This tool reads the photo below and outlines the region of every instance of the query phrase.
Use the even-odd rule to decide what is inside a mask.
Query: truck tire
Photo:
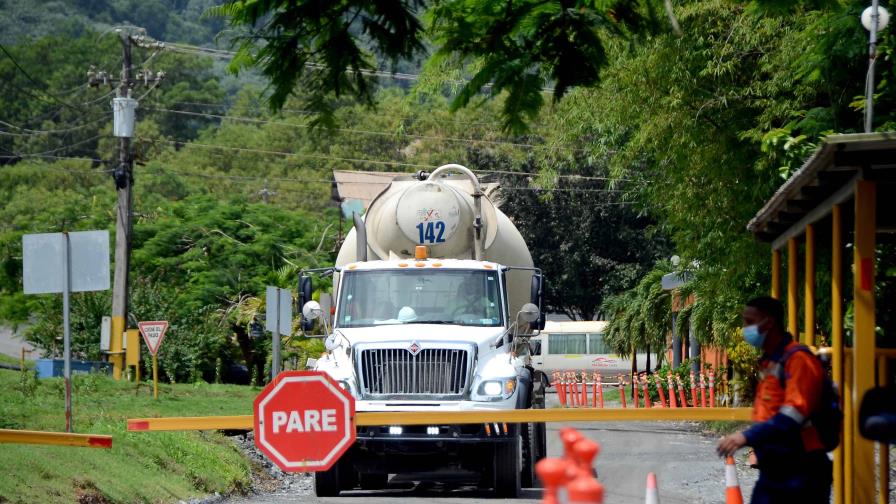
[[[521,488],[535,488],[537,480],[535,470],[535,465],[538,461],[537,438],[536,424],[532,423],[527,423],[520,426],[522,442],[522,455]]]
[[[388,474],[384,473],[361,473],[359,477],[359,485],[362,490],[381,490],[386,488],[388,483]]]
[[[340,473],[339,469],[340,463],[336,462],[328,471],[314,472],[314,488],[316,497],[334,497],[339,495],[340,491]]]
[[[520,468],[520,439],[518,435],[513,442],[495,444],[495,450],[494,465],[495,495],[499,498],[517,498],[520,492],[521,487]]]
[[[521,483],[523,488],[534,488],[541,487],[535,472],[535,464],[546,456],[546,431],[544,423],[529,423],[520,425],[522,440],[522,462]],[[539,372],[533,385],[532,402],[529,408],[536,409],[544,409],[544,394],[545,386],[544,377]]]

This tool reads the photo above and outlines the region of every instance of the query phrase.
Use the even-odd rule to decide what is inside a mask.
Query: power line
[[[329,185],[336,184],[336,180],[286,177],[236,175],[210,174],[173,170],[165,167],[157,168],[164,173],[172,175],[209,179],[223,179],[235,181],[264,181],[309,184],[324,184]],[[498,190],[558,192],[616,193],[624,191],[612,189],[580,188],[545,188],[510,186],[498,186]],[[371,182],[357,181],[337,182],[341,184],[369,185]],[[602,203],[602,205],[608,204],[619,205],[636,203],[629,201]],[[154,175],[150,172],[142,172],[140,176]]]
[[[563,146],[553,147],[549,145],[528,144],[495,140],[485,140],[417,134],[401,132],[388,132],[373,130],[363,130],[347,128],[335,128],[335,131],[346,133],[361,134],[386,137],[407,137],[425,140],[432,140],[473,144],[481,143],[495,145],[505,145],[515,147],[531,149],[557,148],[566,150],[579,151],[584,150]],[[312,129],[311,125],[238,116],[205,113],[171,109],[148,107],[144,110],[191,116],[197,116],[223,120],[261,124],[272,124],[307,129]]]
[[[13,152],[14,156],[6,156],[6,158],[11,159],[19,158],[19,159],[35,157],[39,158],[51,154],[64,151],[92,141],[97,140],[103,137],[103,135],[95,135],[95,136],[70,144],[65,145],[57,148],[37,153],[28,153],[22,154]]]
[[[237,52],[178,43],[160,42],[168,49],[186,54],[202,55],[224,59],[233,59]],[[396,80],[413,81],[417,81],[421,78],[419,74],[415,74],[395,72],[389,72],[378,70],[359,69],[357,72],[369,77],[377,77],[388,78]],[[304,67],[318,70],[328,68],[324,65],[314,63],[306,62]],[[551,93],[555,92],[554,88],[546,87],[542,87],[540,91]],[[489,88],[493,86],[493,83],[488,83],[481,87]],[[468,79],[462,81],[468,83]],[[350,69],[345,72],[352,72]]]
[[[254,110],[262,110],[269,111],[270,109],[262,105],[244,104],[210,103],[206,102],[179,101],[171,103],[174,105],[181,105],[199,107],[206,107],[221,108],[229,110],[235,108],[240,108],[244,107]],[[501,124],[497,121],[470,121],[448,117],[439,120],[441,121],[467,125],[488,126],[496,126]],[[312,115],[316,113],[310,110],[289,108],[282,108],[277,111],[306,115]],[[395,119],[403,120],[414,119],[414,116],[399,116]]]
[[[409,163],[405,162],[376,160],[357,158],[350,158],[318,154],[308,154],[252,148],[199,143],[185,140],[142,139],[151,142],[157,141],[185,147],[193,146],[208,149],[226,150],[238,152],[244,152],[257,154],[274,155],[286,157],[296,157],[337,161],[341,161],[359,164],[373,164],[389,166],[402,166],[416,168],[434,169],[439,165]],[[630,179],[615,179],[607,177],[572,175],[557,175],[558,178],[598,181],[633,181]],[[483,174],[501,174],[521,176],[538,176],[541,174],[530,172],[519,172],[496,170],[477,170],[472,171]],[[363,173],[382,173],[373,171]]]
[[[259,154],[266,154],[283,156],[288,157],[295,157],[349,162],[351,163],[374,164],[389,166],[403,166],[417,168],[436,168],[436,165],[419,164],[391,161],[386,161],[352,158],[348,158],[315,154],[307,154],[251,148],[235,147],[200,143],[181,140],[159,140],[157,141],[187,147],[196,147],[210,149],[226,150]],[[155,140],[144,139],[151,142]]]
[[[104,117],[99,118],[89,122],[76,125],[67,128],[44,130],[34,130],[22,127],[0,120],[0,125],[20,130],[23,133],[17,133],[9,131],[0,130],[0,135],[11,136],[38,136],[65,133],[82,129],[108,120],[111,114],[104,114]]]
[[[52,98],[60,104],[73,110],[78,110],[77,108],[67,103],[52,93],[40,89],[47,86],[33,78],[16,60],[1,43],[0,45],[0,49],[20,72],[30,81],[43,93]]]

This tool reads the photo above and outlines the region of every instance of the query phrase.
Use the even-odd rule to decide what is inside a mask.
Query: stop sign
[[[280,374],[264,388],[254,401],[254,429],[256,446],[283,470],[291,472],[306,472],[323,471],[329,469],[357,438],[354,424],[354,398],[325,373],[309,371],[288,371]]]

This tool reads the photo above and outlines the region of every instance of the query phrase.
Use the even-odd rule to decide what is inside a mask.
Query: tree
[[[446,67],[467,69],[473,75],[456,96],[453,108],[465,107],[488,85],[493,97],[505,91],[507,95],[502,115],[506,128],[521,132],[525,127],[524,119],[532,120],[544,104],[542,89],[552,82],[554,99],[559,100],[571,86],[590,86],[599,82],[601,68],[607,63],[604,47],[606,38],[658,29],[657,16],[660,0],[562,1],[525,1],[451,0],[430,3],[425,0],[401,0],[386,2],[358,0],[322,4],[311,0],[258,2],[230,0],[210,13],[228,17],[231,25],[242,32],[237,36],[238,50],[230,69],[237,71],[257,67],[270,81],[273,89],[269,103],[279,110],[298,86],[308,92],[304,106],[318,114],[318,121],[333,127],[333,111],[339,99],[347,96],[373,104],[372,84],[365,78],[365,72],[379,70],[378,58],[394,66],[402,59],[410,59],[423,53],[426,41],[436,44],[436,51],[428,64],[437,73]],[[428,20],[426,33],[418,18],[421,14]]]
[[[574,156],[566,160],[569,171],[578,175],[559,178],[549,189],[542,189],[535,183],[527,187],[526,179],[512,174],[516,172],[531,173],[537,169],[531,159],[517,163],[505,157],[473,150],[470,157],[470,164],[479,169],[510,172],[499,177],[501,208],[515,223],[529,247],[536,266],[542,269],[546,277],[546,304],[549,311],[562,313],[574,319],[593,320],[606,297],[631,287],[658,258],[666,254],[667,244],[663,236],[653,230],[653,222],[633,209],[624,198],[625,190],[611,187],[606,181],[607,170]]]

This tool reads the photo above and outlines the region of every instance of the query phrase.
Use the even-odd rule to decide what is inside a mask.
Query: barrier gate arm
[[[557,409],[500,410],[486,411],[414,411],[392,412],[355,412],[355,426],[472,424],[498,422],[516,423],[622,421],[750,421],[752,412],[751,408],[682,408],[678,409],[662,408],[645,409],[621,408],[597,409]],[[127,419],[127,431],[227,430],[253,430],[254,420],[252,415],[233,416],[181,417]]]
[[[70,433],[4,429],[0,429],[0,443],[34,444],[96,448],[103,448],[107,449],[112,448],[112,435],[85,434],[76,434]]]

